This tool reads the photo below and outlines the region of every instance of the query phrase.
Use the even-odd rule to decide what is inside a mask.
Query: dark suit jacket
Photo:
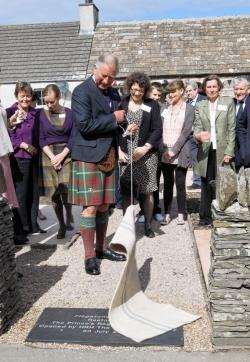
[[[241,157],[241,161],[243,166],[246,167],[250,167],[250,97],[248,96],[245,102],[245,107],[241,117],[237,120],[236,127],[236,136],[238,147],[239,156]]]
[[[200,102],[200,101],[208,99],[207,98],[207,96],[199,93],[198,96],[197,101],[195,102]]]
[[[120,100],[119,94],[115,89],[111,88],[108,89],[108,95],[112,104],[111,108],[107,98],[96,85],[92,77],[89,77],[74,89],[72,97],[73,125],[71,147],[71,156],[73,160],[80,160],[80,161],[97,163],[106,155],[111,145],[112,141],[115,143],[118,126],[113,112],[117,107]]]
[[[194,120],[194,117],[195,107],[191,106],[190,104],[186,104],[186,108],[184,121],[182,129],[180,134],[177,140],[172,149],[172,150],[176,156],[175,158],[178,158],[178,166],[180,167],[187,168],[191,166],[195,163],[195,161],[192,156],[191,152],[192,150],[191,146],[192,132],[192,128]],[[164,150],[164,145],[162,145],[162,153]]]
[[[198,145],[196,140],[195,140],[193,136],[193,131],[190,137],[190,145],[191,153],[192,163],[194,166],[197,162]],[[195,105],[193,107],[195,108],[199,102],[200,102],[207,99],[207,97],[206,96],[199,93],[198,92],[198,96]],[[190,106],[192,106],[190,101],[185,102]],[[194,121],[194,118],[193,119]]]
[[[143,110],[142,120],[141,125],[139,131],[139,136],[138,147],[142,146],[146,143],[150,144],[156,149],[158,149],[161,143],[162,137],[162,123],[160,113],[160,108],[158,103],[152,99],[147,98],[142,102],[147,106],[151,108],[149,112]],[[125,96],[122,100],[119,108],[124,109],[127,113],[128,109],[128,105],[130,96]]]
[[[197,103],[203,100],[206,100],[207,98],[207,97],[203,95],[198,93],[198,95],[195,106],[196,106]],[[186,103],[191,105],[191,101],[189,100],[187,100]]]

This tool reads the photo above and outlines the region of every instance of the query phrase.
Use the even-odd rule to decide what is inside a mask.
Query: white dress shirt
[[[211,102],[209,101],[210,120],[211,128],[211,140],[213,149],[216,150],[217,148],[216,131],[216,112],[218,100],[218,97],[215,102]]]
[[[194,99],[190,101],[190,104],[194,107],[195,107],[198,97],[198,93]]]

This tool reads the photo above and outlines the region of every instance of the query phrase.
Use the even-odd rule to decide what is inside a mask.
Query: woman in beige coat
[[[224,98],[220,97],[219,93],[224,86],[218,76],[214,75],[210,75],[203,80],[203,87],[208,99],[202,101],[197,104],[195,112],[194,131],[194,136],[198,143],[198,153],[197,158],[196,173],[201,176],[202,185],[201,186],[200,225],[211,225],[212,221],[211,214],[211,205],[212,201],[215,197],[215,183],[217,171],[217,167],[232,162],[234,156],[235,140],[235,108],[232,99]]]

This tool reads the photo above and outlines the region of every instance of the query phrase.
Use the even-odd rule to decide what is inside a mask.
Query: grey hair
[[[104,65],[104,64],[109,65],[115,66],[116,72],[117,74],[119,71],[119,62],[117,57],[112,54],[104,54],[100,56],[99,56],[95,64],[95,67],[98,68],[99,68]]]
[[[242,77],[235,77],[237,78],[233,78],[232,83],[233,88],[238,85],[238,84],[242,82],[245,83],[246,87],[249,87],[250,83],[249,82],[246,78]]]
[[[198,89],[198,85],[196,81],[191,80],[186,83],[186,87],[189,86],[191,86],[193,90],[194,90]]]

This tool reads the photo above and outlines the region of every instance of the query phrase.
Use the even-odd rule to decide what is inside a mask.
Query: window
[[[36,105],[39,106],[45,105],[44,104],[42,94],[43,88],[37,88],[39,89],[34,89],[33,94],[34,92],[34,101],[36,101]]]

